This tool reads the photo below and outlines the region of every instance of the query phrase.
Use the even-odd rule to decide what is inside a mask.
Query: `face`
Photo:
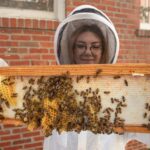
[[[77,38],[76,43],[75,41],[74,56],[74,60],[76,64],[99,64],[100,62],[100,61],[102,54],[102,41],[97,35],[92,32],[88,31],[81,33]]]

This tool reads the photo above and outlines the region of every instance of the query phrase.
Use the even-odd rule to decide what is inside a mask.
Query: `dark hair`
[[[74,31],[71,37],[70,49],[73,50],[74,50],[76,41],[78,37],[80,34],[88,31],[93,33],[102,40],[102,57],[100,61],[100,63],[106,63],[106,56],[107,50],[106,45],[106,41],[102,32],[97,25],[84,25],[80,27]],[[69,57],[73,57],[73,53],[72,56]]]

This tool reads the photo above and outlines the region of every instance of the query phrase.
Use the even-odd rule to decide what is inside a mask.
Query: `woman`
[[[69,54],[72,61],[71,64],[93,64],[106,63],[107,61],[108,54],[107,49],[106,41],[104,38],[104,36],[99,28],[95,25],[86,25],[82,26],[74,32],[73,33],[71,37],[72,40],[71,41],[69,44],[70,53]]]
[[[57,60],[57,64],[106,64],[115,63],[117,59],[118,55],[119,47],[119,42],[117,33],[113,24],[109,18],[102,12],[96,8],[92,6],[86,5],[82,5],[73,10],[70,14],[58,27],[55,36],[55,53]],[[121,150],[125,149],[125,145],[128,140],[132,139],[143,140],[144,144],[148,144],[149,138],[150,138],[148,134],[135,134],[133,133],[121,135],[111,134],[112,135],[102,134],[98,134],[96,135],[89,131],[83,131],[79,134],[72,132],[64,132],[59,135],[55,130],[52,135],[45,139],[44,144],[44,150],[104,150]]]

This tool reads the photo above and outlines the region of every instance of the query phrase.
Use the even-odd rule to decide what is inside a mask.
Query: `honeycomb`
[[[129,99],[131,99],[130,94],[131,93],[127,94],[129,90],[135,95],[138,101],[140,109],[143,103],[143,102],[139,100],[144,98],[139,93],[148,93],[146,97],[149,97],[149,92],[144,90],[149,87],[150,83],[148,82],[150,78],[143,78],[138,81],[138,78],[133,78],[132,80],[128,77],[124,76],[97,77],[97,73],[95,76],[74,76],[72,77],[66,74],[67,75],[55,76],[44,76],[32,78],[26,78],[21,81],[26,84],[22,88],[22,94],[23,102],[22,107],[13,109],[15,113],[15,119],[19,119],[27,125],[29,130],[32,130],[37,128],[42,127],[45,136],[51,135],[54,129],[60,133],[64,131],[74,131],[79,133],[83,130],[88,130],[94,133],[106,134],[117,133],[124,133],[115,129],[120,128],[123,132],[126,121],[129,117],[124,117],[128,112],[127,108],[129,103]],[[11,77],[2,77],[0,85],[0,92],[1,98],[4,98],[11,105],[15,105],[16,99],[15,86],[19,77],[15,78],[15,80]],[[149,98],[144,99],[146,103],[141,110],[145,109],[144,114],[141,113],[141,117],[144,117],[144,127],[149,128],[150,124],[149,115],[150,117],[150,107]],[[136,85],[142,82],[145,88],[143,89]],[[134,87],[139,88],[137,92],[132,90]],[[140,115],[134,114],[138,117],[140,117]],[[138,103],[133,99],[134,103]],[[2,108],[0,105],[0,111]],[[107,82],[108,78],[110,80]],[[18,80],[20,83],[20,79]],[[131,104],[130,107],[131,110]]]
[[[51,132],[52,132],[53,129],[56,123],[57,115],[58,105],[57,100],[50,100],[47,98],[43,100],[44,104],[44,115],[41,122],[41,125],[44,131],[45,136],[46,135]]]
[[[11,78],[1,77],[2,81],[1,79],[0,86],[0,92],[5,100],[9,102],[9,105],[16,106],[16,100],[15,87],[15,83],[13,78]]]

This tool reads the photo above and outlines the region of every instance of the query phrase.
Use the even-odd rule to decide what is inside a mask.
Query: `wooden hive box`
[[[48,126],[42,126],[46,136],[50,134],[52,129],[56,128],[60,132],[73,130],[79,132],[82,130],[90,130],[95,133],[106,133],[110,134],[112,132],[120,133],[125,132],[135,132],[150,133],[150,64],[108,64],[103,65],[63,65],[41,66],[6,67],[0,68],[0,103],[1,111],[0,113],[2,122],[8,124],[22,124],[23,122],[28,125],[29,129],[35,128],[41,126],[42,121],[44,125],[47,121],[51,122]],[[32,111],[30,113],[34,112],[33,116],[38,116],[40,111],[42,111],[41,115],[41,119],[44,118],[43,120],[39,120],[39,117],[35,118],[27,116],[23,118],[28,111]],[[32,99],[34,105],[38,105],[36,109],[22,103],[27,103],[28,99]],[[19,115],[19,109],[24,109],[28,106],[25,112]],[[69,97],[64,96],[67,92],[69,88]],[[30,92],[30,97],[25,98],[25,95]],[[45,115],[48,110],[50,114],[49,117]],[[41,84],[38,82],[42,80],[45,81]],[[69,121],[71,117],[73,121]],[[50,118],[50,121],[45,119]],[[56,89],[52,89],[53,86]],[[47,93],[44,96],[43,93]],[[38,120],[39,122],[35,124]]]

